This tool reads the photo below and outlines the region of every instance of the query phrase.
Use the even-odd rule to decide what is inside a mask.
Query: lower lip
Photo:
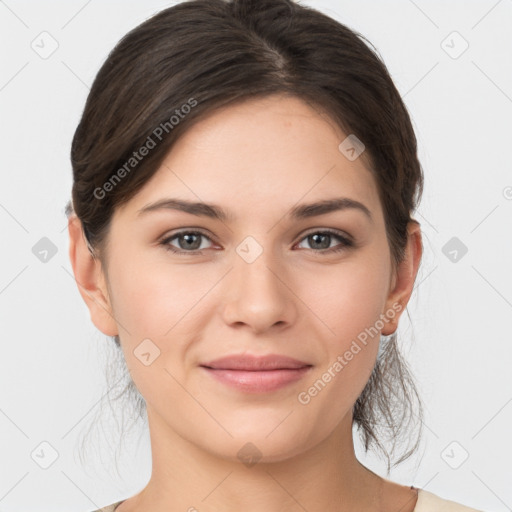
[[[311,368],[310,366],[294,369],[284,369],[261,371],[250,371],[219,369],[214,369],[206,367],[201,367],[205,370],[213,377],[225,384],[248,393],[259,393],[275,391],[301,379]]]

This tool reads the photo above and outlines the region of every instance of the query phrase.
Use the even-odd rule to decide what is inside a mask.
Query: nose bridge
[[[237,275],[237,279],[243,288],[247,288],[246,292],[270,295],[283,294],[282,284],[277,276],[278,273],[277,264],[272,247],[268,244],[264,246],[264,242],[260,236],[258,241],[254,236],[248,236],[236,247],[235,270]],[[267,241],[272,237],[267,237]]]
[[[225,306],[226,321],[230,323],[245,323],[257,330],[263,330],[279,322],[287,323],[293,321],[294,305],[290,298],[290,293],[283,282],[284,278],[281,266],[277,261],[271,247],[266,247],[253,236],[247,236],[235,249],[236,253],[233,259],[233,269],[231,273],[229,286],[234,291],[225,295],[230,300]]]

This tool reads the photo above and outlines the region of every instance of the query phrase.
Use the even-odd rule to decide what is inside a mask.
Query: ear
[[[411,220],[407,226],[408,238],[403,261],[399,265],[392,277],[390,288],[383,313],[387,318],[385,326],[381,331],[383,335],[389,335],[394,333],[398,326],[399,319],[406,307],[411,295],[421,259],[423,250],[420,224],[415,220]],[[390,314],[385,313],[390,311],[396,313],[392,319]]]
[[[93,257],[90,251],[83,231],[81,222],[76,215],[71,215],[68,221],[68,229],[70,240],[69,255],[76,282],[80,293],[90,311],[91,320],[97,328],[107,336],[114,336],[118,334],[118,329],[113,314],[105,278],[101,262],[98,258]]]

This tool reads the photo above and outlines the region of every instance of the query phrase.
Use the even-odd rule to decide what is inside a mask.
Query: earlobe
[[[89,249],[83,231],[81,223],[76,215],[72,215],[68,221],[68,231],[70,240],[69,255],[74,275],[79,291],[89,310],[91,319],[95,326],[107,336],[114,336],[118,334],[118,329],[114,318],[107,288],[101,262],[98,258],[94,258]]]
[[[409,222],[407,229],[408,233],[408,240],[405,249],[405,256],[403,260],[397,267],[387,300],[383,314],[389,319],[381,332],[385,335],[393,334],[397,329],[399,319],[406,307],[412,293],[423,251],[420,225],[415,219]]]

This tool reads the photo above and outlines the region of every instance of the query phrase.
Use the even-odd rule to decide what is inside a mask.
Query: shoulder
[[[448,500],[442,498],[430,492],[423,489],[418,489],[418,498],[414,512],[484,512],[473,508]]]
[[[121,504],[124,500],[120,500],[122,501],[119,501],[110,505],[106,506],[92,512],[114,512],[116,507]]]

